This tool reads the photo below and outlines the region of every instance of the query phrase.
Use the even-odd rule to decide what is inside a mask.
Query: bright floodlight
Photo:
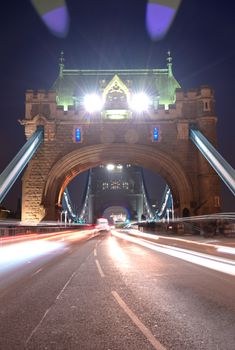
[[[140,113],[148,110],[150,104],[150,100],[148,96],[144,93],[137,93],[132,96],[131,103],[131,108],[135,111]]]
[[[114,170],[115,166],[113,164],[109,164],[106,166],[107,170],[112,171]]]
[[[84,97],[84,106],[87,111],[87,112],[91,113],[102,110],[103,105],[102,100],[98,95],[94,94],[89,94]]]

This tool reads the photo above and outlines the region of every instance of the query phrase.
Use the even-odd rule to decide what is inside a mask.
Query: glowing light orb
[[[107,168],[108,171],[113,171],[115,167],[113,164],[107,164],[106,168]]]
[[[92,113],[98,111],[100,111],[102,109],[103,105],[102,99],[97,95],[95,94],[89,94],[84,97],[84,106],[87,112]]]
[[[122,170],[123,169],[123,165],[119,164],[118,166],[117,164],[117,169]]]
[[[144,93],[136,93],[138,94],[134,94],[132,97],[130,104],[131,109],[139,113],[146,111],[147,111],[150,105],[150,98]]]

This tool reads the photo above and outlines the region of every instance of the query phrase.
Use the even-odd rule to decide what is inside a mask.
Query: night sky
[[[24,98],[26,89],[50,89],[58,74],[58,62],[61,49],[65,52],[65,68],[108,68],[164,68],[166,64],[166,53],[170,48],[173,58],[173,70],[176,78],[185,90],[203,85],[210,85],[215,89],[218,123],[218,140],[220,152],[235,169],[235,117],[234,100],[235,78],[234,70],[235,62],[235,33],[234,14],[231,1],[197,0],[183,0],[172,27],[166,36],[161,41],[152,41],[148,34],[145,23],[146,1],[142,0],[112,0],[90,1],[68,0],[67,4],[70,17],[70,26],[68,34],[65,38],[59,38],[50,33],[39,17],[29,0],[2,2],[1,17],[1,53],[0,57],[1,79],[1,110],[0,147],[0,171],[1,173],[25,141],[23,128],[19,125],[18,119],[24,119]],[[20,180],[11,191],[3,204],[15,210],[20,187]],[[235,200],[228,190],[223,187],[223,211],[235,211]]]

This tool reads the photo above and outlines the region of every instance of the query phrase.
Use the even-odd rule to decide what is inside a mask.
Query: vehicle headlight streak
[[[128,268],[130,265],[129,257],[128,256],[123,250],[117,242],[113,237],[109,237],[108,243],[109,249],[109,253],[111,257],[111,258],[120,263],[120,262],[122,263],[122,267]]]
[[[4,237],[0,242],[0,272],[4,272],[28,262],[30,260],[36,259],[54,252],[64,251],[64,249],[70,241],[78,241],[91,238],[95,235],[98,234],[96,230],[87,230],[83,231],[66,231],[58,233],[40,234],[24,235],[21,237]]]
[[[114,231],[111,231],[113,235],[119,238],[124,239],[133,243],[138,244],[146,248],[165,254],[184,260],[188,262],[208,268],[214,270],[225,273],[230,275],[235,276],[235,262],[230,260],[209,255],[179,248],[170,248],[160,244],[152,242],[147,241],[147,240],[130,236],[129,235]]]
[[[7,270],[12,266],[21,264],[29,260],[34,259],[47,254],[64,247],[64,243],[60,242],[47,242],[44,240],[37,240],[35,241],[31,241],[15,244],[11,244],[5,247],[1,248],[0,261],[0,271]]]

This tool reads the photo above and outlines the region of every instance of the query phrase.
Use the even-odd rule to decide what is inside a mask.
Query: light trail
[[[158,240],[161,238],[165,240],[172,241],[172,240],[180,242],[187,243],[195,245],[208,247],[213,248],[219,252],[227,253],[235,255],[235,248],[228,247],[219,245],[220,244],[215,244],[203,242],[198,242],[194,240],[189,240],[181,238],[164,236],[159,236],[154,234],[150,234],[138,231],[137,229],[128,229],[128,234],[130,234],[134,236],[137,236],[141,238],[145,238],[155,240],[157,241]]]
[[[1,248],[0,253],[0,272],[4,272],[8,271],[17,266],[22,265],[28,262],[28,260],[32,260],[60,250],[66,246],[60,242],[50,242],[42,241],[36,240],[38,241],[21,242],[23,243],[14,244]]]
[[[72,239],[84,238],[85,235],[89,235],[93,233],[97,233],[97,230],[92,230],[72,231],[70,230],[61,232],[61,231],[50,233],[31,233],[18,236],[12,236],[0,237],[0,244],[12,244],[28,240],[48,240],[65,238],[69,240]]]
[[[78,242],[82,240],[86,240],[92,238],[98,234],[97,230],[86,230],[84,231],[69,231],[56,233],[24,235],[23,237],[4,237],[0,245],[0,274],[8,272],[16,267],[21,266],[29,261],[31,261],[43,256],[54,254],[59,254],[63,253],[65,248],[72,242]]]
[[[235,248],[228,247],[224,246],[219,246],[217,249],[218,252],[226,253],[230,254],[235,255]]]
[[[217,257],[216,256],[200,253],[194,251],[178,248],[171,248],[162,244],[159,244],[154,242],[150,242],[144,239],[131,236],[118,232],[112,231],[112,235],[119,238],[129,241],[133,243],[138,244],[144,247],[161,253],[166,254],[185,261],[198,265],[214,270],[234,276],[235,276],[235,262],[231,260]]]

